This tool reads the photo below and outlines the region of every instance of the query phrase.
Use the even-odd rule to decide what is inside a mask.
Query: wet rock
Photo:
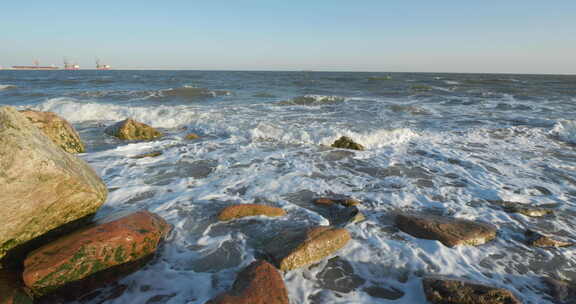
[[[562,281],[550,278],[543,278],[542,281],[546,285],[547,289],[547,293],[559,304],[576,304],[576,284],[564,281]]]
[[[32,304],[33,302],[32,297],[20,286],[15,273],[11,273],[5,270],[0,269],[0,304]]]
[[[288,294],[283,280],[281,275],[274,266],[265,261],[256,261],[239,273],[233,285],[232,290],[226,293],[220,295],[205,304],[289,304]]]
[[[225,208],[219,213],[218,218],[221,221],[226,221],[249,216],[256,216],[261,215],[273,217],[283,216],[287,213],[281,208],[266,205],[256,204],[237,204]]]
[[[434,304],[521,304],[521,302],[508,290],[466,281],[431,277],[423,279],[423,286],[427,300]]]
[[[131,157],[133,159],[139,159],[144,158],[155,157],[159,156],[163,154],[163,152],[159,151],[155,151],[151,152],[138,155]]]
[[[51,112],[45,112],[29,110],[24,110],[19,112],[21,113],[55,143],[69,153],[81,153],[85,152],[85,147],[77,132],[66,120]]]
[[[403,231],[415,237],[420,238],[441,241],[445,246],[452,247],[458,245],[481,245],[495,238],[497,230],[495,226],[485,223],[476,222],[468,220],[432,215],[418,215],[398,214],[396,217],[396,225]]]
[[[350,149],[355,150],[359,150],[361,151],[365,149],[363,146],[355,142],[350,138],[345,136],[342,136],[331,145],[331,147],[337,148]]]
[[[150,140],[162,136],[160,132],[153,128],[143,123],[138,122],[132,119],[126,119],[106,128],[105,133],[123,140]]]
[[[7,251],[58,227],[95,213],[104,202],[107,196],[107,189],[104,183],[84,161],[69,153],[65,152],[40,131],[22,114],[11,107],[0,107],[0,218],[2,222],[0,226],[0,258],[6,255]]]
[[[353,291],[366,282],[362,277],[355,274],[352,265],[347,261],[339,257],[335,257],[330,259],[323,270],[316,275],[320,288],[332,290],[343,293],[348,293]]]
[[[566,247],[573,246],[575,243],[558,240],[531,230],[527,230],[525,233],[527,243],[529,246],[545,248],[556,247]]]
[[[539,207],[520,203],[504,201],[498,201],[497,203],[502,206],[503,210],[509,213],[519,213],[531,217],[540,217],[553,214],[553,210],[549,208]]]
[[[195,140],[200,138],[200,136],[194,133],[190,133],[185,136],[186,141],[187,140]]]
[[[266,247],[266,251],[272,258],[279,269],[287,271],[302,267],[319,261],[332,254],[345,246],[351,238],[350,234],[345,228],[336,228],[325,226],[316,226],[303,231],[289,231],[276,236]]]
[[[370,286],[364,288],[363,291],[367,293],[371,296],[376,298],[380,298],[390,300],[395,300],[399,299],[404,296],[405,293],[401,290],[397,289],[393,287]]]
[[[61,238],[30,253],[24,261],[24,267],[23,280],[26,286],[32,290],[35,295],[41,296],[51,292],[114,266],[134,262],[149,256],[155,252],[159,243],[167,234],[171,227],[161,217],[146,211],[141,211],[120,217],[113,216],[103,220],[94,226],[83,229]]]
[[[315,200],[314,203],[318,205],[332,205],[337,204],[349,207],[361,205],[361,202],[357,200],[351,198],[343,199],[334,199],[323,197]]]

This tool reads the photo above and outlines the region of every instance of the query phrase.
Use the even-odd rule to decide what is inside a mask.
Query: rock
[[[29,110],[19,111],[29,120],[56,144],[69,153],[81,153],[85,152],[85,147],[76,130],[64,119],[51,112],[44,112]]]
[[[350,138],[345,136],[342,136],[331,145],[331,147],[338,148],[348,149],[357,150],[361,150],[359,151],[365,150],[363,146],[355,142]]]
[[[319,261],[332,254],[345,246],[351,238],[350,234],[345,228],[336,228],[325,226],[316,226],[303,231],[292,231],[280,234],[266,246],[266,251],[272,258],[277,266],[280,270],[287,271],[302,267]]]
[[[531,230],[526,230],[525,234],[528,246],[547,248],[554,247],[566,247],[575,245],[574,243],[558,240]]]
[[[105,129],[105,133],[123,140],[150,140],[162,136],[160,132],[153,128],[145,124],[136,121],[132,119],[126,119],[115,124]]]
[[[19,286],[16,274],[0,269],[0,304],[32,304],[33,302],[32,297],[26,293],[26,291],[20,286]]]
[[[459,280],[430,277],[423,279],[423,286],[427,300],[434,304],[521,304],[521,302],[508,290],[466,281]]]
[[[0,217],[2,223],[0,227],[0,258],[6,255],[7,251],[56,228],[95,213],[107,198],[107,187],[91,168],[82,160],[71,154],[65,152],[48,138],[23,115],[11,107],[0,107]]]
[[[249,216],[254,216],[263,215],[273,217],[283,216],[287,213],[281,208],[271,206],[256,204],[235,204],[237,205],[232,205],[225,208],[219,213],[218,218],[221,221],[226,221]]]
[[[23,280],[26,286],[32,290],[35,295],[41,296],[70,284],[117,265],[133,262],[151,255],[155,252],[159,243],[167,234],[171,228],[163,219],[156,215],[147,211],[140,211],[119,218],[111,217],[105,219],[93,226],[75,232],[31,252],[24,261],[24,267]]]
[[[331,205],[338,204],[349,207],[361,205],[361,202],[357,200],[351,198],[343,199],[332,199],[324,197],[315,200],[314,203],[318,205]]]
[[[396,217],[396,224],[399,229],[415,237],[420,238],[441,241],[445,246],[452,247],[458,245],[481,245],[495,238],[497,230],[495,226],[485,223],[481,223],[468,220],[430,215],[418,215],[398,214]]]
[[[163,152],[159,151],[155,151],[151,152],[138,155],[131,157],[133,159],[139,159],[144,158],[155,157],[159,156],[163,154]]]
[[[327,262],[323,270],[319,272],[316,276],[318,288],[332,290],[341,293],[349,293],[356,290],[367,281],[355,273],[351,264],[347,261],[339,257],[334,257]],[[315,267],[313,265],[309,268]]]
[[[540,217],[553,214],[553,210],[552,209],[534,206],[521,203],[512,202],[504,201],[495,201],[500,205],[501,205],[504,210],[509,213],[519,213],[531,217]]]
[[[550,278],[542,278],[543,283],[548,287],[547,293],[559,304],[576,304],[576,284],[568,282],[557,280]]]
[[[190,133],[186,135],[185,138],[187,140],[192,140],[199,139],[200,137],[200,136],[194,133]]]
[[[288,294],[282,276],[272,265],[265,261],[256,261],[239,273],[233,285],[232,290],[226,293],[220,295],[205,304],[289,304]]]

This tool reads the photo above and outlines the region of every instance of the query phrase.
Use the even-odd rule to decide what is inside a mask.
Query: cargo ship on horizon
[[[34,60],[33,65],[27,66],[12,66],[11,69],[14,70],[57,70],[60,68],[56,66],[55,65],[45,66],[40,66],[38,60]]]

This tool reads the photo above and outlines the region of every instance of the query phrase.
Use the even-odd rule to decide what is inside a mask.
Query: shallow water
[[[343,250],[318,264],[284,274],[292,303],[425,303],[420,277],[429,274],[444,274],[508,288],[526,303],[551,303],[538,279],[543,276],[576,280],[576,253],[573,248],[537,249],[524,245],[523,232],[529,228],[570,240],[576,236],[576,76],[392,73],[140,71],[0,71],[0,103],[56,113],[73,123],[86,143],[88,152],[80,155],[101,175],[111,191],[107,202],[99,212],[99,217],[120,210],[143,208],[158,213],[176,227],[156,259],[138,272],[121,280],[127,291],[105,303],[202,303],[230,287],[238,271],[255,260],[268,238],[285,229],[331,224],[331,216],[311,203],[316,196],[348,195],[364,202],[359,208],[367,220],[347,226],[354,238]],[[399,210],[429,212],[494,223],[499,228],[498,239],[482,246],[449,248],[436,241],[417,239],[394,228],[392,212]],[[168,134],[161,139],[147,142],[122,142],[103,134],[105,126],[128,117],[152,125]],[[256,217],[220,224],[215,218],[219,210],[231,203],[267,203],[284,208],[289,216],[275,219]],[[506,212],[497,202],[504,201],[555,206],[555,215],[536,219]],[[366,146],[366,151],[348,151],[326,147],[343,134]],[[159,157],[135,159],[130,157],[157,150],[164,153]],[[109,287],[89,303],[97,303],[115,291]],[[202,139],[188,142],[183,137],[191,131],[200,135]]]

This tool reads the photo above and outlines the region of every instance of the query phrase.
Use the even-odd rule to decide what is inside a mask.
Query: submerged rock
[[[109,217],[98,224],[70,234],[31,252],[24,261],[24,268],[23,279],[26,286],[32,290],[35,295],[41,296],[86,278],[99,272],[115,266],[134,262],[152,255],[156,250],[159,243],[167,234],[171,228],[163,219],[156,215],[147,211],[140,211],[119,218]]]
[[[430,277],[424,278],[422,283],[427,300],[434,304],[521,304],[514,294],[508,290],[466,281],[460,280]]]
[[[32,297],[26,293],[24,289],[18,283],[17,277],[15,273],[11,273],[5,270],[0,269],[0,304],[32,304],[33,302]]]
[[[10,250],[61,226],[95,213],[107,198],[107,187],[93,170],[84,161],[69,153],[65,152],[40,131],[22,114],[11,107],[0,107],[0,218],[2,222],[0,226],[0,259]]]
[[[72,153],[81,153],[85,152],[85,147],[77,132],[66,120],[51,112],[45,112],[29,110],[24,110],[19,112],[21,113],[55,143],[67,152]]]
[[[303,231],[293,231],[282,233],[266,246],[266,252],[271,256],[279,270],[287,271],[302,267],[319,261],[332,254],[345,246],[351,238],[350,234],[345,228],[336,228],[324,226],[316,226]]]
[[[573,246],[575,243],[558,240],[531,230],[528,230],[524,233],[527,239],[527,243],[529,246],[545,248],[556,247],[566,247]]]
[[[185,136],[186,141],[187,140],[195,140],[200,138],[200,136],[194,133],[190,133]]]
[[[357,150],[361,151],[365,149],[363,146],[355,142],[350,138],[345,136],[342,136],[331,145],[331,147],[338,148],[348,149]]]
[[[415,237],[420,238],[441,241],[445,246],[452,247],[458,245],[481,245],[495,238],[497,230],[495,226],[485,223],[481,223],[468,220],[446,217],[431,215],[418,215],[398,214],[396,217],[396,224],[399,229]]]
[[[558,304],[572,304],[576,303],[576,284],[569,282],[557,280],[550,278],[543,278],[542,280],[548,289],[547,292]]]
[[[521,203],[512,202],[504,201],[496,201],[497,204],[501,205],[504,210],[509,213],[519,213],[531,217],[540,217],[553,214],[554,213],[552,209],[548,208],[534,206]]]
[[[361,202],[357,200],[351,198],[343,199],[334,199],[323,197],[315,200],[314,203],[318,205],[332,205],[337,204],[349,207],[361,205]]]
[[[281,208],[266,205],[256,204],[236,204],[225,208],[219,213],[218,218],[221,221],[226,221],[239,218],[250,216],[256,216],[261,215],[273,217],[283,216],[287,213]]]
[[[106,128],[105,133],[123,140],[148,140],[156,138],[162,136],[162,133],[151,127],[143,123],[138,122],[132,119],[126,119]]]
[[[233,285],[232,290],[226,293],[220,295],[205,304],[289,304],[288,294],[282,276],[275,267],[265,261],[256,261],[239,273]]]
[[[130,158],[135,159],[139,159],[144,158],[155,157],[159,156],[163,154],[163,152],[159,151],[154,151],[152,152],[140,154],[132,157]]]

